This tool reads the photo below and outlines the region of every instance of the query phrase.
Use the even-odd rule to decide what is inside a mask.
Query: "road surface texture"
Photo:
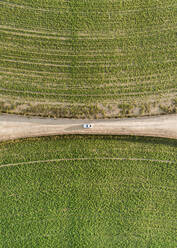
[[[177,114],[171,115],[167,115],[152,117],[129,118],[119,119],[90,120],[68,119],[54,119],[34,117],[25,117],[13,115],[1,114],[0,117],[0,141],[28,137],[47,136],[51,135],[74,134],[96,134],[119,135],[129,135],[150,136],[172,138],[177,139]],[[83,126],[84,123],[93,123],[93,129],[84,129]]]

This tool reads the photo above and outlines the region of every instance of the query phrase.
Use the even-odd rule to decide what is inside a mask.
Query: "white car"
[[[83,128],[93,128],[93,124],[83,124]]]

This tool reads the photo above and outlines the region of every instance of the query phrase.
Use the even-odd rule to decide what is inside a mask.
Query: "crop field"
[[[176,56],[177,49],[176,40],[177,4],[175,0],[136,0],[132,1],[92,0],[1,0],[0,5],[0,107],[1,112],[32,114],[57,117],[109,117],[139,115],[147,115],[167,112],[172,113],[177,111],[176,95],[177,91],[176,83],[177,73],[176,67],[177,63]]]
[[[34,138],[0,143],[0,247],[12,248],[30,247],[91,248],[120,248],[124,247],[131,248],[138,247],[145,248],[149,247],[154,248],[176,248],[177,238],[176,234],[177,226],[177,203],[176,199],[177,181],[177,159],[176,154],[177,142],[173,140],[150,138],[111,136],[79,136],[73,136]]]

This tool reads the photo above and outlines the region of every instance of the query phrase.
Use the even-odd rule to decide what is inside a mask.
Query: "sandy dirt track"
[[[47,136],[51,135],[74,134],[96,134],[119,135],[132,135],[147,136],[164,137],[177,139],[177,114],[173,115],[168,115],[152,117],[131,118],[117,119],[93,120],[66,119],[54,119],[34,117],[25,117],[13,115],[1,114],[0,117],[0,141],[28,137]],[[84,123],[93,123],[93,129],[84,129],[83,126]]]

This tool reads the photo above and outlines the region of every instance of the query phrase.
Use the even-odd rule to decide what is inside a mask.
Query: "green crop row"
[[[1,227],[0,244],[4,247],[37,247],[62,247],[83,247],[87,248],[104,247],[155,247],[176,247],[176,206],[176,175],[177,165],[176,152],[177,144],[175,140],[150,138],[111,136],[71,136],[35,138],[5,142],[0,144],[0,210]]]
[[[99,1],[91,0],[87,1],[81,0],[58,1],[54,0],[44,1],[21,1],[17,0],[5,1],[0,2],[0,82],[0,93],[4,98],[13,96],[21,97],[21,101],[31,98],[35,103],[44,100],[77,104],[96,102],[102,104],[112,101],[116,104],[120,104],[122,100],[126,100],[130,105],[141,98],[144,104],[154,96],[165,100],[167,95],[171,94],[169,101],[173,100],[177,94],[176,85],[176,34],[175,30],[176,18],[176,1],[167,1],[161,0],[157,2],[153,0],[148,1],[115,1],[105,0]]]

